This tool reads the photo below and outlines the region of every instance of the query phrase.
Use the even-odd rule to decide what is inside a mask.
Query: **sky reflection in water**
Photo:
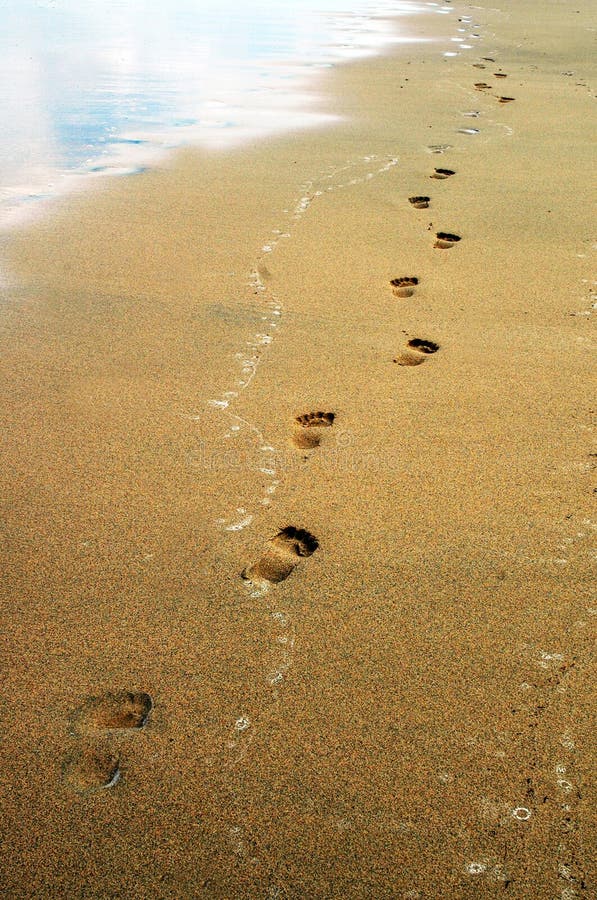
[[[68,177],[135,173],[166,149],[194,141],[223,145],[252,135],[324,121],[326,117],[309,88],[308,74],[343,58],[368,53],[395,38],[378,14],[397,14],[417,7],[397,0],[269,0],[171,0],[11,0],[0,3],[0,222],[8,220],[29,201],[51,195],[65,186]]]

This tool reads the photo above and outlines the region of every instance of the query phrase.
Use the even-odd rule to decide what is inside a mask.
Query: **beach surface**
[[[413,16],[408,28],[426,41],[339,67],[322,82],[326,108],[342,118],[333,126],[269,138],[226,151],[188,150],[150,171],[93,192],[57,199],[51,214],[4,239],[5,301],[1,314],[3,395],[3,646],[2,882],[5,897],[250,898],[590,898],[595,890],[590,848],[596,846],[592,761],[595,532],[591,403],[594,395],[591,194],[591,4],[503,0],[499,9],[452,3],[446,16]]]

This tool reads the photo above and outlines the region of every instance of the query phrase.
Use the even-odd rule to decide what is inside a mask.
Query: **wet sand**
[[[413,28],[445,38],[339,68],[324,84],[328,107],[346,116],[335,128],[272,139],[226,153],[186,151],[171,165],[56,204],[54,215],[11,237],[4,250],[13,278],[2,319],[3,433],[4,676],[2,793],[4,894],[11,897],[439,898],[592,896],[593,796],[591,784],[592,511],[591,380],[591,234],[586,220],[591,192],[589,3],[502,3],[499,10],[455,6],[451,15],[414,19]],[[441,55],[474,23],[478,37],[456,58]],[[398,296],[390,281],[413,279]],[[430,204],[418,209],[408,198],[425,196]]]

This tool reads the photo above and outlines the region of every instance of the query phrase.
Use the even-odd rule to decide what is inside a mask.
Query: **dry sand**
[[[499,9],[455,6],[453,15],[414,19],[416,31],[443,30],[444,42],[399,47],[384,57],[340,67],[325,83],[326,105],[346,118],[332,129],[272,138],[232,152],[183,152],[173,165],[115,183],[103,192],[57,202],[52,216],[12,237],[5,249],[14,278],[2,316],[4,560],[3,895],[8,897],[425,898],[589,898],[595,829],[591,813],[591,543],[590,280],[590,4],[504,0]],[[443,58],[464,14],[480,26],[471,51]],[[293,419],[315,411],[335,413],[334,424],[308,430]],[[274,545],[265,545],[285,525],[306,531],[307,552],[295,555],[296,531]],[[395,297],[390,279],[418,277],[411,297]],[[412,355],[405,345],[414,338],[438,343],[437,353]],[[433,248],[437,231],[462,237],[451,249]],[[274,583],[244,582],[240,572],[253,576],[275,574]],[[416,210],[408,197],[430,195],[430,207]],[[456,175],[432,180],[434,167],[453,169]]]

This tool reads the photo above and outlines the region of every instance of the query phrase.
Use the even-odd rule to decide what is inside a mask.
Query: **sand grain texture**
[[[0,776],[4,824],[3,892],[10,897],[434,898],[588,898],[595,889],[589,847],[595,843],[590,780],[592,486],[590,237],[586,220],[590,173],[589,4],[506,2],[499,9],[457,6],[439,21],[446,39],[339,68],[326,83],[342,124],[221,154],[187,151],[168,166],[99,193],[58,202],[54,215],[12,238],[5,252],[14,276],[2,316],[4,568],[4,761]],[[289,522],[317,536],[319,548],[282,578],[255,586],[238,577]],[[154,704],[142,727],[72,730],[68,723],[88,699],[124,692]],[[513,103],[498,104],[499,90],[475,91],[476,62],[504,72]],[[479,25],[473,51],[442,57],[462,15]],[[441,348],[413,367],[393,364],[412,339],[432,340]],[[393,278],[415,272],[420,283],[398,302],[388,286]],[[435,234],[454,229],[463,239],[448,254],[434,251]],[[334,410],[333,426],[303,427],[299,416]],[[479,111],[477,135],[457,133],[469,110]],[[406,200],[429,192],[430,208],[415,211]],[[457,174],[429,180],[436,166]]]

